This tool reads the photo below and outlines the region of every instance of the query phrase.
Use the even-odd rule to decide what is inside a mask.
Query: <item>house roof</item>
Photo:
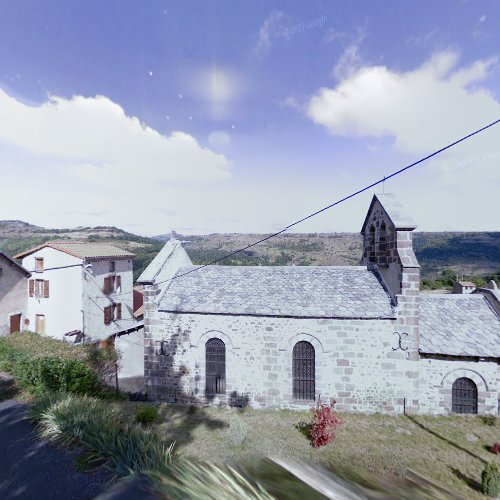
[[[390,297],[374,273],[363,266],[348,267],[310,266],[208,266],[171,281],[160,301],[159,310],[172,312],[212,314],[329,318],[395,318]],[[178,270],[176,276],[192,270],[197,266],[188,266]]]
[[[364,222],[361,231],[362,235],[363,234],[373,207],[377,199],[391,220],[395,227],[395,229],[405,229],[412,230],[416,228],[417,226],[413,219],[406,211],[404,207],[394,194],[388,193],[374,194]]]
[[[458,283],[462,286],[470,287],[474,287],[476,286],[473,282],[467,281],[458,281]]]
[[[496,314],[483,295],[425,294],[420,294],[420,351],[424,353],[463,356],[486,357],[500,357],[500,317]]]
[[[48,242],[20,253],[15,256],[16,259],[21,259],[43,248],[49,247],[63,252],[78,258],[85,259],[96,259],[112,257],[117,258],[131,258],[135,256],[133,253],[128,252],[108,243],[101,243],[74,241],[54,241],[52,242]]]
[[[28,277],[30,277],[31,273],[26,269],[15,261],[15,260],[4,253],[0,251],[0,258],[3,258],[9,262],[9,264],[17,268]]]

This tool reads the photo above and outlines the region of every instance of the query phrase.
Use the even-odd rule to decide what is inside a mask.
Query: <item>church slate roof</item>
[[[475,295],[469,294],[464,295],[444,294],[420,294],[420,352],[425,353],[464,356],[487,357],[500,357],[500,319],[491,307],[485,297],[480,294]]]
[[[367,223],[374,204],[377,200],[381,205],[391,220],[394,225],[395,229],[407,229],[412,230],[416,228],[417,226],[413,218],[409,215],[404,207],[394,194],[388,193],[378,193],[373,196],[372,201],[364,221],[361,231],[362,234],[364,234]]]
[[[362,266],[209,266],[173,280],[160,300],[159,311],[191,313],[318,318],[394,318],[395,314],[388,294],[373,272]],[[182,267],[176,274],[180,275],[196,268],[196,266]]]

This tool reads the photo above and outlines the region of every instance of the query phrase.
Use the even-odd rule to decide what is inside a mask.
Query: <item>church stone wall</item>
[[[405,404],[409,407],[417,407],[418,367],[410,353],[400,350],[394,330],[398,320],[367,320],[309,319],[160,313],[158,319],[148,326],[145,350],[145,367],[146,393],[156,399],[169,401],[194,401],[205,402],[205,344],[211,337],[223,340],[226,346],[226,398],[218,398],[222,402],[227,402],[230,397],[249,396],[249,404],[258,407],[310,408],[310,403],[303,405],[297,403],[292,397],[292,350],[296,342],[306,340],[314,346],[316,358],[316,397],[324,401],[335,399],[339,410],[349,411],[402,413]]]
[[[478,389],[478,413],[496,415],[498,411],[498,405],[500,382],[500,373],[499,366],[496,362],[434,359],[422,358],[419,363],[420,369],[420,391],[419,395],[421,412],[431,414],[451,414],[452,404],[452,386],[456,379],[466,377],[474,381]]]

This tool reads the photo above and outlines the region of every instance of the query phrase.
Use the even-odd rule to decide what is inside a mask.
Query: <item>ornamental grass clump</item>
[[[44,395],[38,404],[39,408],[47,405],[45,410],[40,410],[35,404],[34,412],[39,414],[38,425],[42,436],[65,445],[83,441],[85,437],[95,429],[99,429],[108,426],[119,426],[123,417],[117,405],[107,403],[96,398],[85,396],[77,396],[70,394],[65,395],[54,396],[55,401],[51,403],[51,396]]]
[[[159,422],[160,418],[158,407],[151,404],[139,404],[135,409],[135,422],[143,424],[150,424]]]
[[[230,466],[219,466],[214,464],[185,461],[181,461],[165,469],[147,473],[148,477],[152,480],[154,489],[159,493],[170,500],[231,500],[238,498],[253,500],[271,500],[275,498],[262,487],[259,483],[251,481]]]
[[[161,438],[152,431],[133,424],[127,424],[120,409],[117,405],[93,397],[62,394],[53,396],[45,395],[39,398],[33,409],[33,418],[37,420],[41,436],[64,445],[79,444],[87,448],[86,459],[87,463],[104,464],[118,476],[127,476],[131,474],[164,468],[172,463],[174,452],[174,444],[167,445]]]
[[[100,426],[92,426],[81,436],[80,441],[89,451],[92,458],[97,462],[104,459],[107,463],[107,467],[118,476],[127,476],[131,474],[157,470],[171,465],[174,458],[174,442],[168,445],[156,434],[152,430],[133,425],[117,426],[110,422]]]
[[[328,405],[318,401],[317,405],[311,409],[313,416],[311,423],[309,425],[309,430],[312,446],[316,448],[323,446],[331,442],[335,438],[337,429],[342,423],[334,408],[337,401],[333,401]]]
[[[481,491],[485,494],[491,497],[496,497],[500,496],[500,469],[496,463],[490,462],[485,467],[482,472]]]

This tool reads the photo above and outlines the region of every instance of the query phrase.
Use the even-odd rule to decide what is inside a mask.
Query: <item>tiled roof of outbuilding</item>
[[[500,319],[490,306],[483,295],[427,294],[420,294],[420,351],[424,353],[463,356],[488,357],[500,357]]]
[[[365,267],[293,266],[209,266],[173,280],[161,300],[159,309],[164,311],[194,313],[326,318],[394,318],[394,313],[389,296],[375,275]],[[196,268],[196,266],[182,267],[176,274],[180,275]]]
[[[58,250],[78,258],[87,259],[94,259],[114,257],[117,258],[131,258],[135,256],[134,254],[110,244],[104,243],[85,242],[77,241],[54,241],[52,242],[48,242],[20,253],[14,257],[20,259],[25,257],[43,248],[48,247]]]

